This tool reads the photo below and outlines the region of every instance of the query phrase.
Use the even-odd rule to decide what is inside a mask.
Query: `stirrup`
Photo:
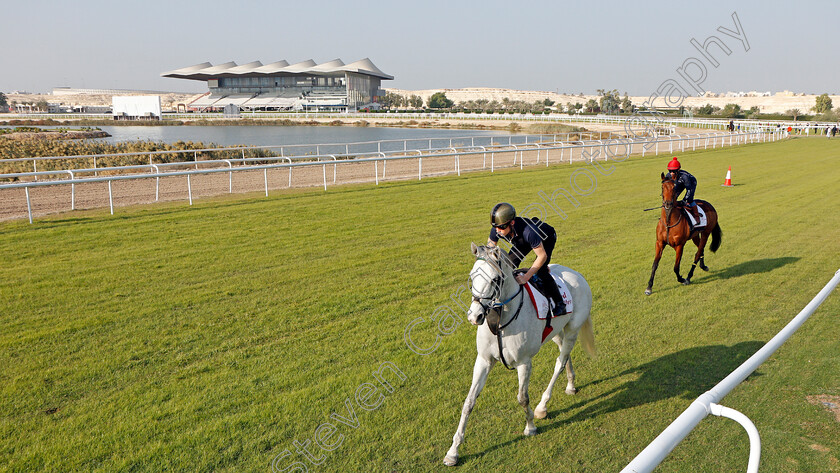
[[[552,312],[552,316],[555,317],[565,315],[568,313],[566,307],[567,307],[565,303],[561,302],[560,304],[555,304],[555,305]]]

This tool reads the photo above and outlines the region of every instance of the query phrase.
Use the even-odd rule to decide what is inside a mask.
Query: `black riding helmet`
[[[515,208],[510,203],[503,202],[496,205],[491,212],[491,225],[495,227],[501,225],[505,224],[513,220],[516,216]]]

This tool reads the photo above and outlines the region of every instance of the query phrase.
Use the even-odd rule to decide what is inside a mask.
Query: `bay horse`
[[[662,187],[662,208],[660,218],[657,223],[656,234],[655,257],[649,282],[644,294],[651,295],[655,275],[665,244],[675,248],[676,254],[674,269],[678,283],[689,284],[698,263],[703,272],[709,270],[704,261],[704,250],[710,234],[712,238],[710,250],[715,253],[720,246],[722,238],[722,231],[718,222],[718,215],[714,207],[708,202],[695,199],[696,204],[702,208],[707,218],[707,225],[700,231],[692,231],[686,214],[687,210],[676,203],[676,196],[674,192],[675,182],[670,175],[661,173]],[[698,249],[695,255],[693,264],[685,280],[680,274],[680,265],[684,246],[688,240],[692,240]]]
[[[566,395],[578,392],[574,385],[575,375],[569,355],[579,335],[584,349],[594,357],[594,337],[590,312],[592,304],[592,292],[587,282],[579,272],[552,263],[548,268],[566,283],[572,296],[573,312],[551,319],[551,330],[548,337],[542,336],[547,323],[537,318],[537,311],[523,288],[513,277],[514,267],[507,255],[498,247],[479,247],[472,243],[471,249],[476,261],[470,273],[473,300],[467,314],[468,320],[478,327],[476,336],[477,354],[474,366],[471,386],[463,406],[459,423],[450,448],[444,458],[444,465],[453,466],[458,462],[458,450],[464,439],[467,420],[493,366],[500,360],[506,365],[517,370],[519,385],[517,400],[526,413],[526,424],[523,434],[532,437],[537,431],[533,418],[545,419],[554,384],[564,367],[567,375]],[[528,389],[532,366],[531,359],[549,338],[560,348],[560,355],[556,358],[554,373],[535,411],[530,408]],[[497,328],[495,334],[491,331],[490,324]]]

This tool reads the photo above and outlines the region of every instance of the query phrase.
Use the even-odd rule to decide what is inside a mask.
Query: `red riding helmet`
[[[670,171],[677,171],[681,169],[681,166],[679,162],[676,157],[672,157],[674,158],[668,163],[667,168]]]

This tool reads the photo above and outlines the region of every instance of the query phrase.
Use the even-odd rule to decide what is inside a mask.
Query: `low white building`
[[[160,96],[156,95],[152,96],[112,96],[113,120],[135,120],[139,119],[152,120],[161,120],[161,103]]]

